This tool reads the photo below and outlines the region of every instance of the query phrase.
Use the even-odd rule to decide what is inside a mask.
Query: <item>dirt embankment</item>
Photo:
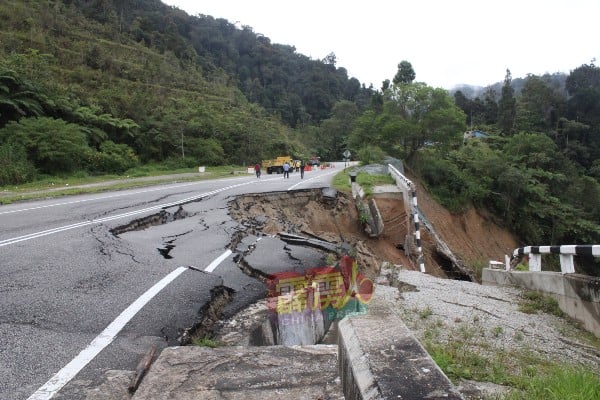
[[[417,196],[419,209],[438,235],[448,246],[452,252],[470,268],[486,266],[490,260],[504,261],[504,255],[511,255],[513,250],[519,246],[517,238],[508,230],[497,225],[493,220],[492,216],[483,211],[472,208],[462,214],[452,214],[437,202],[416,178],[416,177],[407,172],[407,176],[417,187]],[[434,241],[430,232],[422,227],[421,232],[426,266],[431,266],[427,270],[430,274],[443,276],[444,272],[440,270],[440,261],[436,256]]]

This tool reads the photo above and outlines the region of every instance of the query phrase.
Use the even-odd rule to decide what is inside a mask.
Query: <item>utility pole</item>
[[[182,155],[182,159],[185,158],[184,149],[184,140],[183,129],[181,129],[181,147]]]

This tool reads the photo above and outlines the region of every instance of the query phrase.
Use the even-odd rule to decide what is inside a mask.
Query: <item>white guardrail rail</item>
[[[422,245],[420,235],[420,227],[419,218],[416,189],[415,185],[392,165],[388,163],[388,171],[394,178],[396,182],[396,185],[402,189],[404,193],[409,193],[411,197],[409,202],[405,196],[405,203],[411,204],[411,213],[413,217],[414,225],[414,232],[417,249],[417,260],[421,272],[425,272],[425,268],[422,249]]]
[[[528,262],[529,270],[533,272],[541,271],[542,265],[542,254],[557,254],[560,258],[561,271],[563,274],[574,273],[575,271],[573,257],[577,255],[586,256],[600,257],[600,245],[557,245],[555,246],[529,246],[518,248],[513,251],[512,259],[517,260],[525,256],[529,258]],[[506,271],[512,270],[511,259],[506,255],[504,265]],[[489,268],[497,268],[503,264],[498,261],[490,261]]]

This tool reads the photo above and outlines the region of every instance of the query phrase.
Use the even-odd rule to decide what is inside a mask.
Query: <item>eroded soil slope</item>
[[[516,237],[507,230],[497,225],[489,214],[472,208],[463,214],[453,214],[437,203],[425,188],[407,171],[406,175],[417,187],[418,206],[423,214],[443,241],[447,244],[451,251],[469,267],[484,266],[491,260],[504,261],[504,255],[511,255],[513,250],[519,246]],[[439,271],[439,263],[435,259],[432,236],[426,229],[422,229],[422,235],[426,266],[432,267],[428,272],[434,275],[441,275],[444,273]]]
[[[349,194],[339,192],[334,202],[323,198],[321,191],[317,189],[263,194],[250,194],[236,198],[230,205],[231,216],[258,233],[273,235],[283,232],[320,238],[337,244],[347,243],[356,249],[358,262],[362,269],[374,275],[378,274],[379,268],[384,261],[403,266],[408,269],[415,269],[414,263],[406,257],[402,248],[407,227],[405,207],[401,199],[391,198],[377,198],[376,201],[385,223],[385,230],[379,238],[369,238],[362,229],[354,201]],[[471,211],[461,216],[452,215],[434,201],[420,185],[418,191],[419,206],[439,237],[447,243],[452,252],[470,267],[478,263],[486,264],[489,259],[501,259],[516,247],[516,242],[511,235],[498,227],[488,218],[475,211]],[[426,269],[428,273],[438,276],[446,276],[446,272],[440,265],[443,261],[436,254],[436,246],[433,235],[423,227],[421,233]]]

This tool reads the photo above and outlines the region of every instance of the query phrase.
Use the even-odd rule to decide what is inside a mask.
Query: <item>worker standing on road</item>
[[[301,160],[300,163],[300,174],[302,180],[304,176],[305,167],[305,163],[304,160]]]
[[[260,163],[256,163],[254,167],[254,168],[257,178],[260,178],[261,174],[261,168]]]
[[[284,178],[289,178],[289,175],[290,165],[287,161],[283,164]]]

